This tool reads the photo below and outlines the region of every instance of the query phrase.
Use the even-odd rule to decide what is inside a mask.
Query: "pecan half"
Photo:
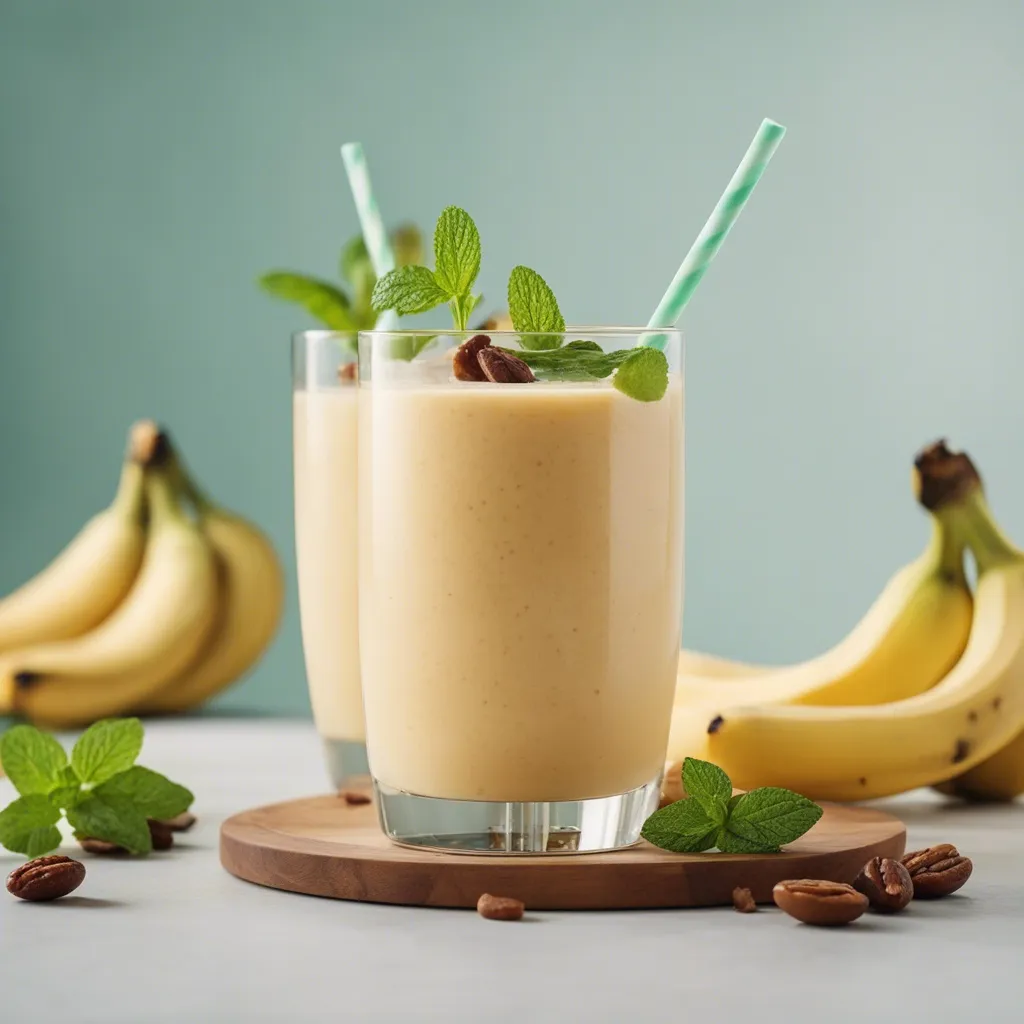
[[[48,901],[60,898],[75,890],[85,878],[86,870],[82,863],[62,855],[47,855],[27,862],[14,869],[8,876],[6,884],[8,891],[14,896],[29,901]]]
[[[876,857],[866,863],[853,883],[854,888],[868,897],[872,906],[879,910],[894,912],[901,910],[909,904],[914,895],[914,886],[909,872],[899,861],[888,858]]]
[[[80,836],[76,835],[76,840],[82,849],[88,852],[100,855],[119,855],[127,852],[124,848],[115,843],[100,839],[88,836]]]
[[[162,851],[172,848],[174,844],[174,839],[173,830],[164,822],[153,819],[148,819],[148,825],[154,850]]]
[[[951,844],[941,844],[906,854],[901,862],[910,874],[916,898],[936,898],[948,895],[960,889],[970,877],[973,867],[971,860],[960,855],[956,847]]]
[[[173,832],[185,832],[189,830],[193,827],[197,820],[195,815],[187,811],[170,819],[164,819],[161,823],[166,826]]]
[[[868,898],[848,884],[816,879],[793,879],[779,882],[773,888],[773,899],[778,906],[791,916],[807,924],[831,926],[848,924],[861,916],[868,907]]]
[[[478,357],[481,350],[490,346],[490,338],[485,334],[478,334],[458,347],[453,356],[453,373],[457,379],[465,381],[483,382],[488,379],[485,374]]]
[[[527,383],[534,382],[536,378],[530,368],[524,361],[509,353],[497,348],[489,346],[480,349],[477,355],[481,367],[488,380],[497,383]]]

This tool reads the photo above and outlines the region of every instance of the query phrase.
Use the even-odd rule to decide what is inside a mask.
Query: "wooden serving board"
[[[331,794],[248,810],[225,821],[221,829],[221,860],[224,867],[239,878],[265,886],[322,897],[417,906],[473,908],[483,892],[523,899],[529,909],[565,910],[686,907],[730,904],[735,886],[749,887],[758,902],[770,902],[773,885],[782,879],[806,877],[851,882],[868,859],[875,856],[899,857],[905,850],[906,827],[894,817],[875,810],[826,804],[822,818],[808,834],[776,855],[672,854],[643,843],[629,849],[610,853],[544,856],[517,856],[448,854],[398,846],[381,834],[374,805],[349,806],[342,798]]]

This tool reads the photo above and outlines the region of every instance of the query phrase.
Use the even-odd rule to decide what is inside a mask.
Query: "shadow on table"
[[[56,900],[32,903],[33,906],[46,908],[83,909],[93,910],[128,907],[128,903],[124,901],[84,896],[71,895]]]
[[[907,800],[880,800],[864,805],[893,815],[908,825],[948,824],[951,819],[962,820],[964,824],[973,823],[984,824],[988,826],[1004,825],[1008,828],[1018,829],[1024,826],[1024,803],[969,803],[957,800],[934,800],[923,798]]]

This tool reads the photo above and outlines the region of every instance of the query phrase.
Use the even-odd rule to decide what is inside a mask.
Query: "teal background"
[[[292,542],[288,333],[310,322],[254,289],[257,274],[279,265],[333,276],[340,243],[358,229],[337,150],[343,140],[363,140],[386,220],[412,218],[429,227],[444,204],[465,205],[483,233],[485,307],[501,305],[506,273],[515,262],[537,267],[552,285],[570,322],[645,322],[764,115],[790,130],[756,194],[683,317],[688,336],[688,567],[685,635],[688,646],[769,662],[807,657],[840,638],[894,570],[919,552],[928,531],[908,488],[910,459],[921,444],[944,434],[976,456],[1005,527],[1024,541],[1024,359],[1022,145],[1024,5],[1017,2],[640,2],[517,0],[516,4],[237,0],[154,2],[0,0],[0,592],[36,572],[113,492],[125,430],[135,417],[154,416],[170,427],[200,478],[220,500],[257,520],[274,538],[289,571],[289,617],[257,673],[221,699],[227,707],[306,713]]]

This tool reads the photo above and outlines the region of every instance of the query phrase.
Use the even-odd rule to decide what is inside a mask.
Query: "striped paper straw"
[[[373,193],[369,172],[362,144],[358,142],[342,144],[341,153],[364,239],[376,275],[379,279],[395,267],[395,259]],[[398,325],[398,316],[392,309],[381,313],[375,325],[376,330],[395,330]]]
[[[648,323],[651,328],[674,326],[738,217],[781,141],[786,129],[772,120],[765,118],[718,203],[685,257],[669,287]],[[640,343],[663,349],[667,340],[664,335],[649,335]]]

